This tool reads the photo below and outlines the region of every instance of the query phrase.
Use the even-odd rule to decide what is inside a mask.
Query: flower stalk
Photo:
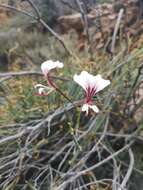
[[[51,87],[52,87],[60,94],[71,103],[73,104],[73,102],[68,98],[66,94],[63,93],[60,89],[53,81],[50,76],[50,74],[47,74],[47,81]]]

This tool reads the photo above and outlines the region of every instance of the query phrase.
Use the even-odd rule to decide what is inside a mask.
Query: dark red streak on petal
[[[96,87],[92,87],[88,86],[86,92],[86,103],[92,104],[92,100],[93,96],[96,94]]]

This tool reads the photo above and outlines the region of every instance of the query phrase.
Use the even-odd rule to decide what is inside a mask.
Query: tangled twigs
[[[121,153],[127,150],[133,145],[134,141],[131,141],[130,143],[125,146],[114,153],[103,160],[92,166],[87,168],[87,169],[82,170],[78,172],[74,172],[68,175],[71,176],[69,179],[64,182],[59,186],[57,190],[61,190],[65,188],[69,183],[71,183],[79,177],[79,176],[84,175],[85,175],[89,172],[95,169],[109,161],[120,154]]]
[[[49,131],[51,126],[51,121],[56,117],[61,115],[66,111],[64,110],[69,111],[72,109],[73,109],[73,105],[69,104],[69,106],[65,109],[66,108],[60,109],[62,108],[57,109],[54,113],[50,115],[45,119],[43,120],[35,126],[34,127],[28,126],[23,128],[25,129],[23,129],[15,135],[7,137],[4,138],[0,140],[0,144],[3,144],[8,142],[11,141],[15,140],[22,137],[23,136],[32,133],[30,132],[34,132],[42,128],[42,127],[46,128],[45,127],[47,128],[48,126]],[[75,105],[79,103],[80,102],[76,102]]]
[[[7,144],[7,149],[3,155],[0,149],[1,156],[0,161],[0,175],[2,176],[1,181],[0,188],[5,187],[9,185],[14,181],[16,177],[21,176],[21,172],[26,178],[29,172],[34,172],[33,180],[31,177],[29,180],[32,180],[33,187],[39,187],[39,189],[42,189],[43,180],[46,180],[50,187],[50,190],[56,189],[57,190],[65,190],[68,184],[71,189],[82,189],[83,185],[85,188],[91,185],[98,185],[102,184],[110,185],[107,183],[112,182],[119,188],[122,184],[123,190],[127,183],[133,168],[133,154],[131,151],[131,147],[135,140],[130,137],[126,136],[124,137],[128,139],[128,144],[126,144],[118,150],[110,151],[104,140],[104,139],[108,138],[106,136],[109,118],[109,115],[106,116],[105,121],[102,125],[104,132],[98,134],[99,138],[95,139],[91,142],[93,146],[88,146],[88,142],[87,140],[94,129],[98,118],[92,118],[91,124],[87,123],[88,127],[87,130],[85,127],[82,133],[77,133],[77,141],[81,146],[81,150],[77,149],[73,138],[68,132],[64,133],[60,128],[60,123],[68,122],[66,117],[65,108],[59,108],[53,113],[48,115],[44,120],[40,120],[35,126],[30,126],[30,123],[24,126],[17,128],[17,135],[15,129],[14,130],[15,135],[4,137],[0,142],[1,147],[6,146]],[[126,174],[121,184],[120,185],[120,181],[116,180],[115,177],[112,179],[102,179],[100,182],[96,177],[94,170],[101,167],[105,164],[112,164],[113,159],[113,169],[118,171],[118,155],[123,154],[129,149],[130,163]],[[89,158],[95,153],[95,163],[88,167],[87,165]],[[67,104],[66,111],[73,115],[74,108],[72,104]],[[91,175],[90,180],[85,181],[84,176],[88,179],[88,175]],[[108,155],[104,157],[103,150],[107,151]],[[86,147],[81,145],[86,141],[87,143]],[[70,166],[70,162],[75,164]],[[17,143],[19,147],[17,151]],[[119,177],[120,179],[120,173],[118,173]]]

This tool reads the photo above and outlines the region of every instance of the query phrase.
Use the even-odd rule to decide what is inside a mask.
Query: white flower
[[[82,71],[80,75],[75,74],[73,78],[75,82],[79,84],[85,91],[86,93],[86,98],[85,103],[82,108],[82,111],[86,111],[87,114],[90,108],[91,109],[95,112],[99,112],[99,108],[98,110],[97,106],[93,105],[93,98],[97,92],[101,91],[102,90],[110,84],[110,81],[108,80],[103,79],[100,74],[99,74],[95,76],[94,76],[90,74],[86,71]]]
[[[55,68],[63,68],[63,66],[64,66],[62,62],[56,61],[55,62],[51,60],[50,60],[43,62],[41,65],[41,69],[44,75],[47,77],[47,75],[49,72],[51,70]]]
[[[46,96],[51,93],[54,89],[52,87],[48,87],[44,85],[40,84],[36,84],[35,87],[37,90],[38,88],[38,95],[45,96]]]
[[[80,85],[85,91],[88,91],[89,86],[92,90],[93,88],[96,89],[96,93],[100,91],[110,84],[110,81],[108,80],[103,79],[100,74],[99,74],[95,76],[94,76],[90,74],[86,71],[82,71],[80,75],[75,74],[74,77],[74,81]]]
[[[83,112],[86,112],[86,115],[88,115],[90,109],[97,113],[99,112],[99,110],[97,106],[95,105],[83,104],[82,109]]]

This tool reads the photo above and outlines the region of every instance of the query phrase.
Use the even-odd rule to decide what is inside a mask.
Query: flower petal
[[[37,84],[34,86],[37,90],[37,88],[50,88],[46,86],[41,84]]]
[[[95,82],[94,81],[94,76],[90,74],[86,71],[82,71],[80,75],[75,74],[73,78],[76,83],[77,83],[86,91],[87,88],[90,84],[91,83]]]
[[[44,88],[39,88],[38,91],[39,94],[41,95],[46,93]]]
[[[102,75],[97,74],[99,75],[94,76],[90,74],[86,71],[82,71],[80,75],[75,74],[73,78],[75,82],[79,84],[86,92],[89,87],[91,88],[95,88],[96,89],[96,93],[103,89],[110,84],[110,81],[108,80],[103,79],[101,76]]]
[[[98,107],[95,105],[89,105],[89,108],[93,110],[94,112],[98,113],[99,111]]]
[[[63,66],[64,66],[62,62],[56,61],[55,62],[51,60],[47,60],[49,61],[45,61],[45,62],[41,64],[41,69],[44,75],[47,76],[48,72],[51,70],[55,68],[63,68]]]
[[[47,95],[51,93],[54,89],[55,88],[50,87],[40,84],[36,84],[35,87],[38,91],[38,94],[41,95]]]
[[[94,78],[94,82],[96,86],[96,93],[102,90],[110,84],[111,82],[108,80],[103,79],[100,74],[96,75]]]
[[[89,109],[89,105],[87,104],[83,104],[82,109],[81,109],[84,113],[85,111],[87,116],[88,115]]]

